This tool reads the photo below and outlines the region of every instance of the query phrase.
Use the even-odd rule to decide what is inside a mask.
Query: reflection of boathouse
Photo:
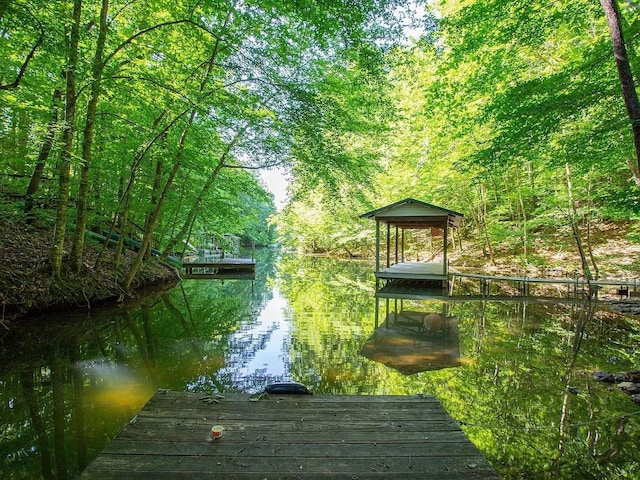
[[[394,303],[395,311],[389,312],[383,325],[377,328],[372,336],[362,347],[361,354],[373,361],[384,364],[406,375],[410,375],[421,372],[456,367],[460,365],[460,349],[458,331],[458,322],[456,317],[448,316],[446,303],[442,302],[441,311],[436,311],[432,301],[429,306],[422,302],[420,307],[431,312],[405,310]]]

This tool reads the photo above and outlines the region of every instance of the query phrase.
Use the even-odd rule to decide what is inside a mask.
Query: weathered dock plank
[[[202,476],[230,479],[303,479],[356,478],[495,479],[500,477],[433,396],[379,396],[269,395],[257,401],[249,401],[249,395],[233,394],[211,404],[201,401],[203,394],[159,391],[117,437],[91,464],[81,475],[80,479],[165,478],[195,478]],[[213,440],[208,435],[213,424],[222,424],[225,429],[223,437]]]

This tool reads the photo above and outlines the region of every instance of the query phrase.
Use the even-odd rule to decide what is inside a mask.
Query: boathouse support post
[[[390,306],[390,299],[388,298],[386,298],[386,302],[385,308],[386,306],[385,317],[385,328],[388,328],[389,326]]]
[[[375,309],[374,307],[375,313],[375,328],[377,331],[379,324],[379,298],[376,294],[375,299]]]
[[[387,223],[386,240],[386,268],[390,268],[390,247],[391,249],[390,242],[390,233],[391,227],[389,223]]]
[[[443,275],[448,275],[448,258],[447,254],[448,236],[448,218],[446,218],[444,222],[443,230],[444,230],[443,236],[444,240],[443,257]]]
[[[376,219],[376,235],[375,272],[376,273],[375,278],[375,328],[377,329],[379,325],[379,298],[377,295],[379,288],[380,280],[378,276],[378,273],[380,269],[380,242],[381,238],[380,229],[380,221]]]
[[[397,321],[399,312],[403,310],[402,304],[402,300],[400,300],[400,305],[401,303],[400,311],[398,308],[398,299],[396,298],[394,298],[393,315],[393,323],[395,323]]]
[[[398,245],[399,247],[399,230],[397,224],[395,227],[395,263],[398,264],[399,260]]]
[[[376,259],[375,272],[378,273],[380,269],[380,242],[381,238],[380,231],[380,222],[376,220]]]

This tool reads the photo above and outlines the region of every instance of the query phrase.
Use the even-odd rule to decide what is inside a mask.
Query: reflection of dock
[[[592,293],[596,294],[600,290],[607,287],[616,287],[614,294],[622,296],[637,296],[637,290],[640,285],[637,279],[605,279],[588,281],[582,277],[548,278],[542,278],[523,276],[490,275],[455,272],[450,272],[451,278],[466,279],[479,282],[479,291],[480,295],[493,298],[491,291],[491,286],[500,283],[514,286],[521,297],[530,297],[532,285],[555,285],[566,289],[566,298],[583,298]],[[628,291],[630,286],[633,291]]]
[[[242,258],[224,258],[210,261],[205,261],[187,262],[183,264],[185,271],[184,278],[191,279],[255,279],[255,260]]]
[[[215,403],[202,403],[203,394],[159,391],[109,446],[81,474],[80,479],[161,478],[222,478],[245,479],[280,478],[418,478],[422,479],[465,478],[498,479],[497,473],[433,396],[272,395],[251,403],[248,395],[230,394]],[[217,424],[224,426],[223,436],[217,440],[206,441],[211,427]]]
[[[426,299],[434,297],[440,297],[445,296],[449,289],[443,289],[441,283],[434,284],[429,281],[410,279],[396,279],[388,281],[378,288],[376,295],[377,298],[395,298],[418,299]]]

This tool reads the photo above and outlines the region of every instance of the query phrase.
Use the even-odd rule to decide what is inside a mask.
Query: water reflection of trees
[[[92,409],[85,401],[85,395],[89,380],[80,369],[72,368],[87,356],[96,356],[102,354],[92,340],[106,326],[98,322],[89,324],[86,317],[52,318],[55,324],[22,329],[6,337],[0,356],[3,404],[10,406],[2,411],[2,456],[4,464],[2,470],[6,478],[67,478],[84,467],[95,453],[96,425],[86,419],[91,419]]]
[[[367,319],[373,319],[373,279],[370,265],[335,259],[293,256],[284,259],[279,263],[280,287],[292,310],[291,352],[292,356],[291,377],[306,384],[319,393],[343,393],[348,394],[373,393],[370,380],[378,375],[380,368],[370,362],[362,362],[358,353],[369,332]]]
[[[465,323],[470,335],[461,334],[470,349],[469,365],[443,386],[434,385],[434,391],[453,415],[464,422],[466,430],[474,441],[506,477],[526,476],[572,478],[580,477],[610,478],[629,470],[638,460],[638,453],[631,450],[638,437],[638,420],[628,419],[625,435],[635,440],[626,443],[626,450],[615,462],[603,461],[602,453],[620,444],[619,420],[632,410],[628,400],[607,391],[593,381],[591,371],[607,367],[607,348],[602,348],[602,325],[607,322],[610,335],[612,326],[606,319],[612,315],[587,304],[570,306],[496,303],[481,307],[484,325]],[[473,344],[475,331],[481,333],[481,348]],[[625,337],[624,331],[617,330],[613,337]]]
[[[73,478],[135,414],[159,386],[181,390],[203,376],[212,379],[215,388],[226,389],[225,379],[217,379],[214,373],[224,365],[225,340],[238,326],[242,318],[252,318],[270,292],[265,286],[275,272],[267,257],[258,270],[261,282],[187,282],[172,291],[150,292],[123,304],[119,308],[93,309],[89,312],[63,312],[35,318],[4,337],[0,354],[0,398],[5,406],[0,414],[0,449],[2,478]]]

